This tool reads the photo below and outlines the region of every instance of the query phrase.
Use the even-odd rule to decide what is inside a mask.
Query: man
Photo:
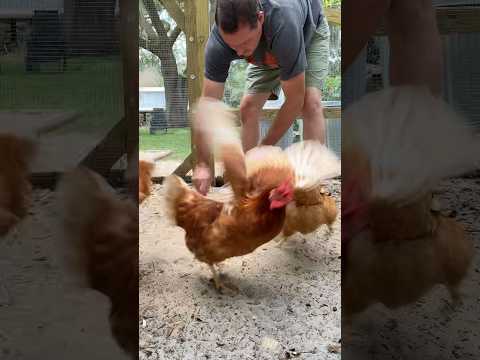
[[[215,18],[215,23],[206,46],[205,61],[205,77],[201,97],[219,99],[223,97],[224,87],[231,61],[244,58],[250,63],[247,70],[246,92],[240,104],[240,112],[242,124],[242,141],[245,152],[259,144],[259,120],[263,106],[269,98],[277,98],[282,87],[285,97],[285,101],[273,122],[269,131],[260,144],[265,145],[275,145],[292,124],[297,116],[301,115],[304,122],[304,139],[315,139],[325,143],[325,123],[321,101],[321,90],[323,81],[328,73],[329,47],[329,31],[328,24],[323,14],[321,0],[218,0]],[[203,194],[207,193],[212,179],[208,164],[210,156],[210,152],[200,135],[195,133],[195,143],[197,147],[197,164],[194,170],[193,181],[198,191]],[[208,114],[196,114],[197,121],[208,121]]]

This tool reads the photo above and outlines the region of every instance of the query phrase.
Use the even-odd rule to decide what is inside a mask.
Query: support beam
[[[190,20],[185,23],[185,33],[187,44],[187,65],[188,87],[188,94],[190,110],[201,95],[204,73],[204,57],[205,47],[209,34],[209,0],[185,0],[185,18]],[[191,167],[187,172],[196,164],[195,156],[196,152],[195,148],[195,144],[192,130],[192,154],[190,159],[175,170],[175,173],[181,173],[185,172],[187,164],[190,163]],[[212,156],[210,163],[212,174],[212,179],[215,179],[214,161]]]
[[[112,135],[111,142],[112,149],[116,148],[121,152],[119,156],[112,165],[126,152],[128,156],[126,161],[138,162],[139,124],[138,118],[139,100],[139,62],[138,53],[139,43],[138,30],[139,26],[138,5],[138,1],[120,0],[119,4],[120,8],[120,40],[123,69],[124,116],[125,117],[114,131],[118,132]],[[138,200],[138,183],[134,182],[128,185],[132,198]],[[114,160],[115,156],[111,158]]]
[[[324,15],[325,13],[327,19],[330,24],[341,26],[341,10],[336,8],[324,8]]]
[[[471,7],[463,6],[461,7],[440,7],[436,8],[437,23],[440,34],[445,35],[456,33],[475,33],[480,32],[480,23],[478,20],[480,17],[480,7]],[[385,36],[386,34],[385,24],[382,23],[376,33],[377,36]]]
[[[125,117],[112,128],[104,138],[103,141],[98,144],[93,151],[86,156],[80,164],[89,168],[105,177],[109,175],[113,165],[127,152],[126,143],[127,129],[128,123]]]

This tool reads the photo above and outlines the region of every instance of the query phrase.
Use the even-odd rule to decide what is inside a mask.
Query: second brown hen
[[[79,168],[63,176],[59,184],[58,191],[67,239],[64,245],[69,255],[67,261],[72,277],[81,279],[80,286],[87,286],[99,291],[108,297],[111,303],[109,319],[112,333],[119,345],[134,358],[138,358],[138,290],[139,270],[138,257],[139,253],[138,208],[133,201],[120,199],[113,189],[97,174],[84,168]]]
[[[14,229],[16,225],[22,218],[26,216],[28,207],[30,203],[32,187],[29,179],[30,163],[33,158],[35,150],[34,142],[30,138],[16,136],[11,134],[0,134],[0,236],[6,235],[10,230]]]
[[[288,147],[285,151],[295,171],[295,182],[294,201],[287,205],[286,219],[279,245],[286,241],[288,237],[298,232],[305,235],[313,232],[318,229],[321,225],[327,225],[331,234],[333,224],[337,217],[338,212],[334,198],[325,190],[324,181],[340,175],[340,162],[335,155],[327,148],[319,142],[310,140],[302,142],[295,143]]]

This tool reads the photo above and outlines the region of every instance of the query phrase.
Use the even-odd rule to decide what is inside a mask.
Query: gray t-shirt
[[[323,15],[321,0],[260,0],[265,16],[263,27],[263,33],[258,46],[252,55],[246,60],[250,63],[258,65],[264,65],[274,68],[280,68],[280,80],[287,80],[305,71],[307,67],[306,52],[314,31],[321,22]],[[241,58],[224,42],[216,25],[214,25],[206,45],[205,56],[205,77],[211,80],[222,83],[226,81],[231,61]]]

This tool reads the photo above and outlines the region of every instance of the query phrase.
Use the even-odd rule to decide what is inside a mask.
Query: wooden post
[[[139,22],[137,1],[119,0],[120,16],[120,40],[123,69],[124,114],[125,123],[123,129],[123,141],[128,161],[138,162],[139,140],[139,115],[138,111],[139,107],[139,79],[138,75],[139,71],[138,56],[138,32]],[[132,196],[138,200],[138,183],[133,183],[129,185]]]
[[[329,23],[334,25],[341,26],[341,10],[336,8],[324,8],[324,13]]]
[[[204,59],[205,47],[209,34],[209,0],[185,0],[185,19],[189,19],[185,23],[185,33],[187,45],[187,66],[188,86],[189,108],[189,115],[191,118],[191,113],[192,107],[201,95],[204,73]],[[195,144],[193,140],[193,128],[192,130],[192,139],[191,143],[192,149],[192,156],[188,159],[192,167],[196,164],[196,157]],[[213,156],[210,160],[212,175],[212,179],[215,179],[215,174],[214,161]],[[189,167],[182,164],[182,173]]]

